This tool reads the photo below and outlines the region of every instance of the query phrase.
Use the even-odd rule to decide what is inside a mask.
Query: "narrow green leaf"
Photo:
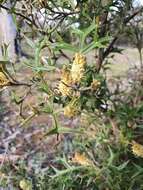
[[[69,50],[73,52],[77,52],[78,50],[78,48],[71,45],[67,43],[63,42],[58,42],[60,43],[57,43],[54,45],[56,49],[60,50],[61,49]]]

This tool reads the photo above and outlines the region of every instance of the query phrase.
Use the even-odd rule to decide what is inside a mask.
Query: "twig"
[[[100,49],[104,52],[100,52],[99,59],[100,60],[96,63],[98,64],[97,67],[98,65],[97,71],[99,72],[102,66],[102,64],[104,60],[112,51],[113,47],[115,43],[119,38],[120,32],[120,28],[116,33],[114,37],[107,48],[103,51],[103,49]],[[125,25],[131,20],[138,14],[142,11],[143,11],[143,7],[140,8],[140,9],[133,12],[132,15],[131,15],[127,17],[123,20],[123,24]]]
[[[104,52],[103,57],[103,59],[107,57],[111,51],[113,47],[113,46],[118,39],[119,38],[120,30],[116,33],[116,35],[115,36],[107,48]],[[138,14],[142,11],[143,11],[143,7],[140,8],[140,9],[136,11],[131,15],[127,17],[124,19],[123,24],[125,25],[131,20]]]
[[[11,13],[15,14],[23,18],[31,23],[33,23],[33,21],[28,17],[27,17],[19,12],[14,11],[14,10],[7,7],[1,4],[0,3],[0,7],[10,12]]]

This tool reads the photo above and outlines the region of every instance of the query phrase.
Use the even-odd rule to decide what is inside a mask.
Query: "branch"
[[[55,14],[67,16],[77,14],[81,12],[79,11],[72,11],[68,13],[69,12],[61,11],[56,11],[54,10],[49,6],[47,4],[46,8],[51,11],[51,12]]]
[[[40,27],[36,24],[34,19],[31,19],[23,14],[14,10],[14,9],[9,8],[1,4],[0,3],[0,8],[2,8],[6,10],[11,13],[12,13],[21,17],[31,23],[29,24],[30,23],[26,23],[29,25],[31,24],[35,26],[38,32],[39,32],[44,35],[48,35],[52,32],[51,31],[53,32],[53,30],[55,30],[67,16],[77,14],[79,13],[79,11],[73,12],[69,12],[69,13],[62,11],[54,11],[51,7],[47,6],[46,8],[52,12],[50,13],[57,14],[57,17],[59,17],[60,15],[61,19],[53,29],[52,31],[51,29],[50,33],[46,31],[41,30],[41,27]],[[53,18],[54,20],[56,19],[54,18]]]
[[[107,57],[113,48],[114,45],[118,38],[119,31],[112,40],[106,50],[104,51],[103,56],[103,60]]]
[[[112,50],[115,43],[118,39],[119,38],[120,30],[116,33],[116,34],[107,48],[104,52],[103,55],[103,60],[109,55]],[[131,20],[138,14],[142,11],[143,11],[143,7],[139,8],[141,9],[135,11],[134,13],[133,11],[133,14],[129,16],[124,19],[123,24],[125,25]]]
[[[28,17],[27,17],[24,15],[18,12],[14,11],[14,10],[7,7],[1,4],[0,3],[0,8],[2,8],[10,12],[11,13],[12,13],[19,16],[23,18],[31,23],[33,23],[33,21]]]
[[[123,23],[126,24],[131,20],[138,14],[142,11],[143,11],[143,7],[140,8],[140,9],[133,12],[133,14],[124,19]]]

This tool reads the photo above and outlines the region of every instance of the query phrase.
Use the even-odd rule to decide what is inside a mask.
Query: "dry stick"
[[[24,86],[31,87],[33,85],[31,84],[26,83],[15,81],[17,82],[13,82],[9,81],[8,84],[1,86],[0,84],[0,87],[15,86]]]
[[[23,127],[24,126],[34,118],[37,114],[38,113],[34,113],[32,114],[25,119],[20,125],[20,127]]]
[[[17,82],[10,82],[10,84],[6,86],[24,86],[31,87],[32,85],[33,84],[23,83],[25,82],[21,82],[15,81]]]
[[[25,118],[23,114],[23,104],[26,99],[31,92],[31,87],[30,87],[26,94],[23,96],[19,103],[20,103],[20,107],[19,114],[24,120]]]

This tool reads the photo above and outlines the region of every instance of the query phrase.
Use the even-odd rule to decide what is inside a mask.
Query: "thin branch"
[[[113,48],[114,43],[115,45],[116,40],[117,42],[119,31],[112,40],[106,50],[104,51],[103,56],[103,60],[107,57],[112,50]]]
[[[14,10],[7,7],[1,4],[0,3],[0,8],[2,8],[10,12],[11,13],[12,13],[19,16],[23,18],[31,23],[33,23],[33,21],[28,17],[27,17],[19,12],[14,11]],[[34,24],[35,26],[35,23]]]
[[[62,15],[66,16],[73,15],[80,13],[80,11],[73,11],[68,13],[64,11],[56,11],[54,10],[49,6],[47,4],[46,8],[51,11],[51,12],[55,14]]]
[[[118,39],[119,37],[120,31],[121,30],[117,31],[116,35],[114,37],[105,51],[104,50],[103,56],[103,60],[109,55],[112,50],[115,43]],[[124,19],[123,24],[125,25],[131,20],[138,14],[142,11],[143,11],[143,7],[140,8],[140,9],[134,12],[133,13],[133,14],[129,16]]]
[[[31,87],[33,85],[31,84],[26,83],[15,81],[17,82],[13,81],[15,82],[10,82],[6,85],[4,86],[24,86]]]
[[[140,9],[133,12],[132,15],[129,16],[124,19],[124,24],[126,24],[131,20],[138,14],[142,11],[143,11],[143,7],[140,8]]]

